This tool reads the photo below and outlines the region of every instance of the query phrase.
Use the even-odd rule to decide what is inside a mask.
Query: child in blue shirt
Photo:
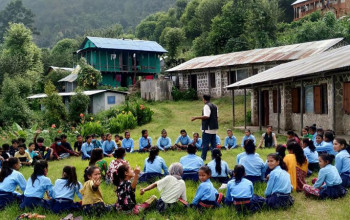
[[[221,140],[219,136],[217,134],[216,137],[216,146],[217,148],[221,148]]]
[[[203,166],[199,169],[198,173],[199,179],[201,182],[197,190],[194,198],[192,202],[191,207],[202,208],[214,208],[219,207],[220,204],[222,199],[222,194],[218,194],[218,192],[214,187],[210,180],[211,175],[211,171],[209,167],[205,166]]]
[[[200,151],[202,150],[202,140],[199,136],[199,133],[194,133],[193,136],[193,138],[191,142],[192,145],[196,146],[197,150]]]
[[[303,148],[304,154],[306,157],[308,161],[308,167],[309,171],[313,172],[317,172],[320,168],[319,169],[318,156],[318,152],[317,152],[313,142],[312,140],[308,138],[304,138],[303,141]]]
[[[129,152],[132,153],[134,150],[134,141],[131,137],[130,139],[130,132],[126,131],[128,132],[125,132],[125,137],[122,141],[122,148],[123,148],[127,151],[125,152]]]
[[[237,140],[235,136],[233,136],[233,133],[231,129],[228,129],[227,132],[227,137],[225,138],[224,145],[225,149],[233,149],[237,147],[238,146],[237,144]]]
[[[45,193],[47,193],[48,197],[52,197],[52,188],[53,186],[50,179],[46,176],[48,172],[48,165],[47,161],[43,160],[39,160],[34,166],[34,171],[30,178],[28,179],[25,191],[24,192],[24,197],[23,201],[20,206],[21,209],[29,208],[31,209],[40,206],[45,209],[49,208],[49,205],[47,201],[43,199]]]
[[[104,156],[108,157],[112,157],[113,155],[114,150],[118,148],[117,147],[116,143],[112,140],[112,136],[111,134],[107,134],[107,136],[106,134],[107,140],[104,141],[102,147],[103,152]]]
[[[191,143],[191,139],[190,138],[187,134],[186,130],[182,129],[180,132],[180,135],[175,142],[175,147],[179,149],[183,150],[187,149],[187,146]]]
[[[40,154],[40,153],[35,151],[35,144],[33,143],[29,143],[28,151],[27,149],[26,152],[28,152],[33,161],[32,164],[35,164],[36,161],[42,158]]]
[[[251,133],[250,129],[246,129],[245,132],[245,136],[243,136],[242,140],[241,147],[244,147],[246,139],[247,140],[252,140],[255,146],[256,144],[256,140],[255,138]]]
[[[74,196],[77,195],[81,200],[83,195],[78,191],[82,188],[82,184],[77,180],[76,170],[74,166],[64,166],[61,179],[57,179],[53,188],[53,200],[51,200],[51,209],[54,213],[58,213],[68,211],[78,211],[81,207],[80,203],[74,203]]]
[[[342,180],[340,176],[336,167],[332,165],[334,159],[334,155],[328,154],[320,154],[319,159],[320,170],[317,179],[313,186],[308,185],[304,183],[303,189],[306,196],[314,196],[321,199],[327,199],[325,198],[336,199],[345,196],[347,191],[342,185]]]
[[[335,158],[335,165],[342,180],[342,186],[348,188],[350,187],[350,148],[347,144],[346,140],[342,138],[336,138],[333,142],[333,146],[334,150],[338,153]]]
[[[207,164],[211,171],[211,178],[212,176],[213,180],[216,180],[222,183],[227,183],[229,179],[228,176],[229,172],[229,168],[227,163],[221,159],[222,154],[221,153],[220,149],[214,149],[212,152],[212,161],[211,161]]]
[[[139,140],[139,152],[148,152],[152,146],[152,141],[151,137],[148,137],[148,131],[146,130],[142,130],[142,136]]]
[[[265,166],[264,162],[260,157],[255,155],[255,151],[256,147],[252,140],[248,139],[245,143],[245,144],[244,148],[247,155],[241,159],[240,158],[239,164],[243,165],[247,174],[245,178],[253,182],[254,183],[258,181],[262,181],[264,178]]]
[[[94,145],[92,143],[92,136],[88,135],[87,137],[86,135],[86,142],[83,144],[81,149],[82,157],[83,160],[87,160],[90,159],[92,150],[94,149]]]
[[[198,181],[198,171],[200,167],[204,165],[204,162],[202,158],[196,155],[197,149],[194,145],[190,144],[187,149],[188,155],[184,156],[180,159],[180,163],[182,164],[183,168],[183,179],[185,180],[189,180]]]
[[[334,150],[333,148],[333,144],[334,136],[332,132],[326,132],[324,136],[325,136],[325,140],[324,141],[323,140],[321,145],[318,145],[320,140],[320,136],[323,137],[317,133],[315,142],[316,150],[319,154],[325,153],[327,154],[331,154],[335,156],[337,154]]]
[[[20,170],[21,164],[18,158],[9,158],[8,160],[4,161],[3,162],[0,173],[0,211],[4,208],[9,204],[13,202],[20,202],[23,198],[23,196],[19,193],[15,191],[18,185],[22,191],[23,192],[25,191],[26,187],[26,181],[22,174],[18,172],[19,168]]]
[[[159,149],[156,147],[151,147],[149,155],[149,157],[145,159],[144,166],[144,172],[140,177],[140,182],[148,181],[155,178],[159,177],[163,177],[164,175],[168,175],[168,170],[166,165],[164,159],[158,156],[159,152]],[[162,174],[162,169],[164,172],[164,174]]]
[[[167,132],[164,128],[161,132],[161,138],[160,136],[157,142],[157,146],[160,150],[165,151],[170,150],[171,148],[171,140],[168,136],[167,138]]]
[[[243,211],[243,213],[249,210],[249,211],[254,212],[259,211],[265,202],[265,199],[254,194],[254,190],[253,183],[244,177],[245,175],[245,170],[244,166],[240,165],[236,165],[233,172],[234,178],[228,182],[227,187],[226,197],[225,204],[230,205],[234,205],[236,209],[239,213]]]
[[[265,191],[266,201],[267,206],[274,209],[285,208],[294,204],[294,199],[290,194],[293,188],[291,182],[290,176],[287,171],[287,167],[283,160],[281,156],[280,157],[277,153],[273,153],[268,155],[267,159],[268,163],[268,167],[272,170],[268,177],[267,187]]]

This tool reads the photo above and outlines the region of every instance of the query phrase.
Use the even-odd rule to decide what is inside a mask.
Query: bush
[[[137,123],[137,121],[133,114],[130,112],[127,113],[123,112],[115,117],[111,118],[109,122],[110,132],[113,133],[120,133],[128,129],[132,129],[136,127]]]
[[[174,101],[185,100],[191,101],[193,100],[198,100],[197,93],[194,89],[191,88],[187,90],[180,91],[178,88],[174,87],[173,88],[171,93]]]
[[[69,118],[71,122],[75,124],[80,122],[81,118],[80,114],[82,113],[85,114],[88,108],[88,106],[90,102],[90,98],[86,95],[80,92],[77,92],[76,95],[72,96],[69,105]]]
[[[93,134],[100,134],[104,133],[104,130],[100,122],[99,121],[95,122],[91,121],[92,122],[88,122],[84,124],[83,124],[81,129],[80,134],[85,137],[85,136]]]

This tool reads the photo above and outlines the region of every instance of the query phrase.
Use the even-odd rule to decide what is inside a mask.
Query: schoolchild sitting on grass
[[[126,131],[128,132],[125,132],[125,137],[122,141],[122,148],[123,148],[127,151],[125,152],[129,152],[132,153],[134,150],[134,141],[130,136],[130,132]]]
[[[222,183],[227,183],[229,179],[228,177],[229,173],[229,168],[227,162],[226,162],[221,159],[222,155],[220,149],[214,149],[212,152],[212,162],[211,160],[208,164],[208,166],[211,170],[211,175],[212,179],[218,181]]]
[[[161,132],[161,137],[158,138],[157,142],[157,146],[160,150],[165,151],[170,150],[171,148],[171,144],[172,146],[171,139],[167,136],[167,132],[164,128]]]
[[[183,173],[184,171],[183,178],[185,180],[189,180],[198,181],[198,171],[200,167],[204,165],[204,162],[202,158],[196,155],[197,148],[194,145],[190,144],[187,149],[188,155],[181,157],[180,162],[182,164],[183,168]]]
[[[28,166],[32,164],[32,160],[33,161],[28,152],[24,151],[26,150],[26,148],[25,144],[20,144],[18,148],[19,149],[18,152],[16,152],[14,157],[18,158],[21,162],[22,165],[24,165]]]
[[[89,135],[85,137],[86,141],[82,146],[81,151],[82,158],[83,160],[87,160],[90,159],[92,150],[94,149],[94,145],[92,143],[92,136]]]
[[[111,134],[107,134],[106,137],[107,139],[103,142],[102,147],[104,156],[108,157],[112,157],[113,155],[114,150],[118,148],[114,140],[112,140],[112,136]]]
[[[149,153],[149,157],[145,159],[144,166],[144,172],[140,177],[140,182],[151,181],[155,178],[160,178],[164,176],[164,175],[168,175],[168,170],[164,160],[162,157],[158,156],[160,150],[156,147],[152,147]],[[164,172],[164,174],[162,174],[162,169]]]
[[[103,159],[104,155],[103,150],[99,148],[95,148],[97,149],[93,149],[91,155],[89,163],[89,166],[96,166],[100,168],[102,179],[105,180],[106,174],[108,169],[108,165],[106,161]]]
[[[141,135],[142,133],[142,135],[139,140],[139,152],[148,152],[152,146],[152,141],[151,137],[148,136],[148,131],[146,130],[142,130]]]
[[[160,213],[171,207],[176,203],[177,203],[179,199],[185,204],[187,204],[186,187],[185,183],[182,179],[183,171],[181,163],[172,163],[169,169],[169,175],[154,183],[140,190],[140,195],[143,195],[145,192],[157,187],[161,194],[160,198],[157,202],[156,208]]]
[[[113,178],[115,172],[116,174],[119,167],[124,164],[128,165],[129,164],[128,161],[124,160],[125,155],[126,157],[126,152],[124,148],[118,148],[117,150],[116,148],[114,155],[115,159],[110,162],[107,173],[106,180],[107,183],[113,183]]]
[[[186,150],[188,145],[191,143],[191,139],[190,138],[187,134],[186,130],[182,129],[180,132],[180,135],[175,142],[175,143],[174,147],[180,150]]]
[[[334,150],[338,153],[335,158],[335,166],[337,169],[341,177],[342,181],[342,185],[347,188],[349,188],[350,186],[350,146],[348,145],[347,144],[345,139],[340,138],[336,138],[333,142],[333,146]]]

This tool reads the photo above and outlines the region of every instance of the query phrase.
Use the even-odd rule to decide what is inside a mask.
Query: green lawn
[[[190,122],[191,116],[200,115],[203,104],[199,101],[191,102],[173,102],[149,103],[152,109],[155,113],[152,122],[149,124],[131,131],[131,136],[136,141],[135,145],[138,146],[138,139],[142,129],[148,129],[151,136],[155,144],[156,139],[160,136],[160,132],[163,128],[167,129],[170,137],[174,142],[179,133],[180,129],[185,128],[191,137],[193,132],[199,132],[200,122]],[[315,219],[323,217],[325,219],[350,219],[350,213],[348,210],[348,204],[350,204],[350,196],[334,201],[318,201],[307,198],[301,193],[292,193],[295,200],[295,204],[291,209],[278,211],[270,210],[266,210],[244,218],[255,219]],[[123,219],[199,219],[227,219],[242,218],[242,216],[237,216],[234,210],[226,207],[214,210],[202,211],[198,211],[190,209],[185,209],[181,206],[177,206],[173,210],[166,212],[163,216],[154,210],[150,210],[138,216],[133,216],[117,213],[113,213],[106,215],[98,219],[110,219],[114,218]],[[61,176],[62,168],[66,165],[71,165],[76,166],[78,173],[79,180],[83,183],[83,171],[89,162],[82,161],[78,158],[71,158],[66,160],[50,162],[48,176],[53,182]],[[220,128],[219,135],[223,141],[226,129],[231,127],[232,122],[230,98],[219,99],[213,102],[219,106]],[[105,202],[112,205],[116,200],[115,187],[111,185],[107,185],[103,183],[101,187]],[[16,204],[8,207],[0,213],[0,219],[13,219],[22,212]],[[242,152],[242,148],[223,152],[223,159],[228,162],[231,170],[234,167],[237,154]],[[168,166],[174,162],[178,162],[180,158],[186,154],[185,152],[166,152],[159,155],[165,159]],[[132,166],[138,165],[143,168],[143,162],[148,154],[128,154],[126,158]],[[137,186],[136,195],[137,202],[142,202],[147,199],[150,195],[154,194],[159,198],[159,194],[156,189],[145,193],[142,197],[139,194],[139,188],[147,185],[141,184]],[[198,183],[186,182],[187,192],[187,199],[191,202],[195,194]],[[65,214],[59,216],[52,214],[46,210],[37,209],[36,212],[47,215],[47,219],[58,219],[65,216]],[[236,106],[236,116],[241,125],[243,121],[243,104]],[[255,193],[262,196],[266,187],[266,183],[255,186]],[[274,150],[268,149],[258,149],[257,151],[265,161],[267,155]],[[25,167],[20,170],[27,179],[34,170],[30,167]],[[243,135],[243,131],[234,131],[235,136],[241,141]],[[278,141],[282,143],[286,140],[284,136],[279,136]],[[256,138],[262,134],[255,133]],[[220,184],[213,184],[218,188]],[[105,159],[110,162],[110,158]],[[311,178],[306,180],[310,182]]]

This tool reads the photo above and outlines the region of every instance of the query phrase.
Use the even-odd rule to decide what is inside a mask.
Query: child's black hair
[[[222,155],[220,149],[219,149],[215,148],[217,149],[213,149],[212,153],[212,157],[215,161],[216,165],[215,164],[215,169],[218,174],[221,175],[222,170],[221,165],[221,157]]]
[[[249,129],[245,129],[245,132],[247,132],[251,133],[251,130]]]
[[[56,137],[54,140],[55,142],[60,141],[61,141],[61,138],[60,137]]]
[[[211,169],[207,166],[206,165],[199,168],[199,170],[203,171],[205,173],[210,176],[211,176]]]
[[[236,184],[240,183],[243,178],[245,175],[245,169],[243,165],[235,165],[234,170],[233,170],[235,182]]]
[[[143,137],[145,133],[149,131],[145,129],[141,131],[142,135]]]
[[[196,135],[199,137],[199,133],[193,133],[193,136]]]
[[[122,157],[124,156],[126,152],[124,148],[117,148],[115,151],[113,156],[118,159],[124,158]]]
[[[117,133],[114,137],[116,138],[119,137],[120,139],[120,137]]]
[[[130,134],[129,130],[128,132],[127,130],[124,134],[125,137],[128,133]]]
[[[332,142],[334,140],[334,136],[333,132],[329,131],[327,131],[327,133],[326,131],[324,135],[325,137],[326,138],[330,141],[328,142]]]
[[[287,135],[295,136],[295,132],[291,130],[289,130],[288,132],[287,130]]]
[[[301,166],[306,162],[307,162],[307,160],[304,154],[304,152],[300,145],[295,141],[292,141],[287,144],[287,148],[288,150],[292,150],[294,155],[295,155],[297,163]]]
[[[44,138],[42,137],[38,137],[37,139],[37,143],[43,143],[44,142]]]
[[[153,163],[156,157],[157,155],[158,157],[159,151],[158,147],[154,147],[156,146],[150,148],[149,157],[147,161],[151,163]]]
[[[317,126],[313,125],[309,127],[309,131],[316,132],[316,127]]]
[[[37,179],[39,175],[40,176],[45,174],[45,169],[49,168],[48,167],[48,162],[45,160],[38,160],[34,165],[34,171],[32,175],[31,176],[32,184],[34,187],[34,183],[36,179]]]
[[[26,149],[26,145],[23,143],[21,144],[20,145],[19,143],[18,148],[22,148]]]
[[[167,133],[168,132],[164,129],[162,129],[161,134],[165,133],[163,132]]]
[[[100,135],[101,139],[103,136],[108,136],[103,133],[101,134]]]
[[[100,169],[99,167],[95,166],[90,166],[86,168],[84,172],[84,180],[85,182],[89,180],[89,176],[91,176],[96,169]]]
[[[22,137],[20,137],[19,139],[18,137],[18,142],[25,143],[26,141],[26,139]]]
[[[321,134],[317,134],[316,137],[319,137],[323,139],[323,135]]]
[[[245,152],[248,154],[254,154],[255,152],[256,147],[253,141],[254,140],[249,139],[245,141],[244,146]]]
[[[91,135],[87,135],[85,138],[86,142],[89,138],[93,138],[92,137]]]
[[[18,144],[18,140],[16,139],[12,139],[11,143],[13,144],[16,143]]]
[[[302,128],[308,132],[309,130],[309,126],[304,126],[306,127]]]
[[[10,147],[9,144],[6,143],[2,145],[3,150],[5,151],[9,151]]]
[[[103,150],[99,148],[96,148],[92,150],[90,159],[89,164],[89,166],[92,166],[96,164],[96,162],[102,159],[103,159]]]
[[[76,138],[82,137],[83,136],[79,134],[75,136],[77,137]]]
[[[62,139],[66,139],[67,137],[67,135],[65,134],[63,134],[59,137]]]
[[[329,164],[332,164],[334,159],[335,159],[335,156],[331,154],[322,154],[318,156],[321,158],[321,159]]]
[[[268,155],[267,158],[270,157],[271,157],[275,160],[279,162],[279,166],[282,167],[280,168],[286,171],[288,171],[288,170],[287,166],[283,160],[283,158],[278,154],[280,153],[272,153]]]
[[[322,128],[318,128],[317,127],[316,132],[321,134],[323,137],[324,133],[324,129]]]
[[[2,182],[6,179],[5,178],[12,174],[14,165],[16,165],[19,161],[19,159],[14,157],[13,158],[9,158],[9,159],[4,161],[1,168],[0,175],[0,182]]]
[[[286,146],[284,145],[279,144],[276,148],[276,154],[277,152],[279,156],[283,158],[282,159],[285,157]]]
[[[116,170],[118,171],[113,173],[113,183],[115,186],[119,186],[122,181],[124,181],[125,177],[126,177],[125,173],[129,170],[130,166],[128,164],[124,164],[120,166],[119,166],[118,170]]]
[[[204,93],[203,98],[205,101],[210,102],[211,96],[209,94],[205,94]]]
[[[79,189],[80,187],[79,183],[77,179],[76,168],[73,166],[66,166],[63,168],[63,172],[66,173],[65,179],[67,179],[67,184],[66,182],[65,187],[70,188],[70,189],[76,186],[78,186]]]
[[[313,141],[308,138],[304,138],[303,141],[304,144],[305,142],[307,146],[308,146],[311,151],[311,152],[315,152],[316,148]]]
[[[180,135],[182,133],[186,133],[187,134],[186,130],[185,129],[181,129],[183,130],[180,130]]]
[[[337,142],[341,145],[344,145],[344,149],[347,150],[347,151],[350,155],[350,147],[346,141],[345,139],[341,138],[335,138],[336,142]]]
[[[107,133],[105,136],[106,138],[111,135],[111,133]],[[102,136],[101,135],[101,137],[102,137]]]
[[[190,154],[196,154],[197,150],[197,147],[195,145],[191,144],[190,143],[187,147],[187,153]]]

